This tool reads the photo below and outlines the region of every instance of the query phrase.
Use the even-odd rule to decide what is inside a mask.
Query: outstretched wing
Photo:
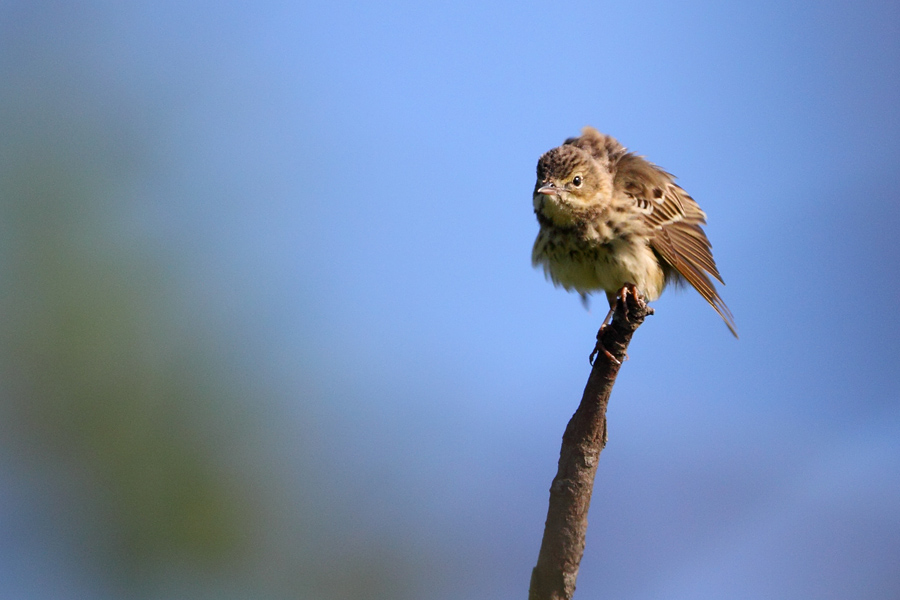
[[[674,182],[673,176],[637,155],[628,153],[621,156],[616,165],[615,188],[631,199],[642,213],[645,222],[652,231],[651,246],[671,268],[666,269],[668,278],[684,279],[700,293],[720,315],[733,334],[737,337],[733,315],[717,292],[710,276],[724,284],[712,256],[711,245],[701,226],[706,223],[705,214],[696,202]]]

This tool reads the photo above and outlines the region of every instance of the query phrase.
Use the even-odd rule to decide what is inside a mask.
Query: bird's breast
[[[543,224],[534,245],[532,259],[535,266],[542,266],[547,276],[557,285],[583,293],[601,290],[612,292],[618,291],[626,283],[634,283],[644,296],[651,301],[659,297],[664,285],[664,276],[658,260],[644,239],[607,220],[599,219],[581,228],[562,228]]]

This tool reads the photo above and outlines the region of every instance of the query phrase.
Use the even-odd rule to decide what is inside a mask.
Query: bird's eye
[[[580,187],[582,184],[582,177],[580,176],[575,176],[572,181],[573,185],[576,187]]]

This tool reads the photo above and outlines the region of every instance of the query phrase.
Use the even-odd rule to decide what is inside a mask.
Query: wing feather
[[[615,188],[631,200],[642,214],[644,221],[651,231],[651,246],[658,254],[676,272],[669,275],[685,280],[699,292],[719,314],[733,334],[737,337],[733,315],[717,292],[709,276],[724,284],[713,257],[710,243],[701,226],[706,223],[706,215],[692,197],[676,184],[673,176],[633,153],[621,155],[616,163]]]

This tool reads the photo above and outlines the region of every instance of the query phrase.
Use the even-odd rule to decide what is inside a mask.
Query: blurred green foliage
[[[27,147],[29,140],[20,138],[19,153],[3,164],[0,213],[6,236],[2,249],[3,292],[0,309],[5,316],[0,334],[5,391],[5,427],[17,455],[28,458],[33,469],[62,464],[83,483],[81,498],[58,498],[59,502],[79,501],[85,513],[82,551],[114,564],[117,577],[138,578],[174,557],[189,563],[209,564],[239,553],[247,539],[251,495],[239,472],[228,470],[215,446],[204,440],[224,433],[222,419],[213,419],[213,409],[233,408],[234,403],[210,377],[201,346],[182,335],[167,318],[173,308],[159,267],[115,239],[110,212],[121,214],[121,198],[114,197],[114,179],[93,161],[97,155],[78,155],[68,139],[60,139],[52,146]]]
[[[50,523],[35,543],[62,550],[62,562],[89,580],[87,587],[113,597],[226,597],[407,598],[415,577],[409,553],[392,539],[356,533],[331,507],[327,518],[316,506],[332,506],[303,457],[297,459],[297,440],[285,435],[284,417],[274,416],[278,432],[266,431],[276,403],[272,384],[245,378],[253,368],[241,363],[240,352],[223,352],[215,345],[229,333],[204,330],[210,324],[183,302],[179,278],[164,266],[179,258],[132,234],[138,207],[131,195],[141,172],[140,139],[113,122],[84,123],[49,103],[43,107],[7,101],[0,124],[9,134],[0,144],[0,294],[0,447],[11,465],[34,485],[18,490],[27,514],[4,515],[9,519]],[[288,461],[277,458],[281,452],[294,454]]]

